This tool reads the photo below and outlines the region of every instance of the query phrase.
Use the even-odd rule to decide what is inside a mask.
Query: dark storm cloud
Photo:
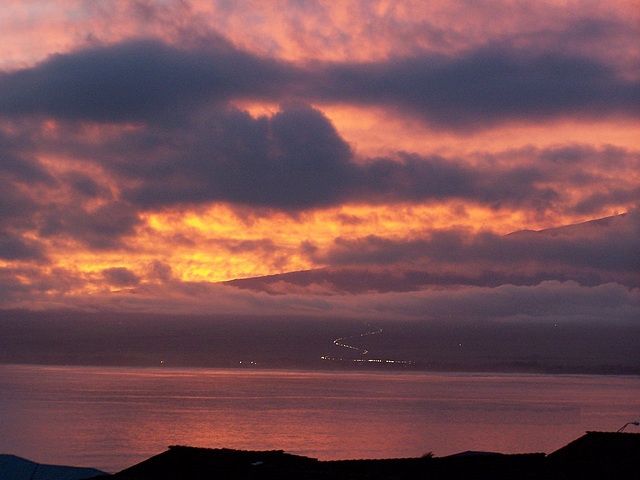
[[[166,283],[170,282],[173,278],[173,272],[171,266],[165,263],[158,260],[154,260],[148,269],[147,277],[161,282]]]
[[[471,165],[461,159],[406,154],[357,162],[352,151],[324,115],[301,103],[286,103],[281,113],[256,119],[249,114],[229,108],[228,101],[235,98],[281,100],[285,98],[392,105],[407,110],[441,126],[466,128],[518,118],[542,118],[575,114],[638,113],[637,102],[632,101],[639,87],[599,61],[553,53],[529,54],[506,48],[495,51],[484,49],[449,57],[424,54],[366,64],[314,64],[303,67],[254,56],[217,37],[208,47],[181,49],[155,41],[131,41],[54,56],[32,68],[0,74],[0,115],[11,117],[38,114],[64,119],[56,128],[81,120],[142,122],[142,127],[102,142],[85,142],[75,133],[52,142],[35,128],[14,137],[0,137],[1,168],[16,182],[55,182],[33,157],[36,145],[67,156],[91,159],[122,180],[122,198],[136,207],[150,209],[179,204],[201,204],[215,201],[292,210],[334,205],[344,201],[374,202],[467,199],[497,208],[508,205],[546,211],[563,196],[557,180],[580,187],[602,181],[602,175],[574,167],[577,162],[605,158],[613,162],[628,161],[629,153],[570,146],[546,151],[512,152]],[[71,232],[84,215],[89,246],[109,245],[97,237],[126,234],[136,222],[133,217],[122,218],[122,227],[106,227],[95,215],[72,207],[56,214],[42,226],[42,233]],[[637,189],[630,185],[606,185],[574,207],[583,214],[631,197]],[[85,198],[106,194],[94,180],[76,171],[61,180]]]
[[[273,275],[232,280],[224,283],[237,288],[278,295],[307,292],[324,293],[328,295],[345,294],[361,294],[369,292],[387,293],[416,291],[428,287],[468,286],[495,287],[506,284],[522,286],[532,286],[548,280],[574,281],[581,285],[594,286],[613,281],[613,275],[595,275],[591,272],[582,272],[576,271],[562,272],[540,269],[536,271],[518,271],[512,268],[505,270],[498,265],[486,268],[455,268],[448,265],[445,272],[440,272],[441,268],[396,266],[388,268],[369,265],[365,267],[338,267],[299,271]],[[634,282],[620,281],[630,287],[640,287],[640,279]]]
[[[388,158],[359,159],[324,114],[299,101],[284,102],[281,113],[257,118],[229,106],[228,100],[239,98],[281,100],[285,98],[397,105],[442,125],[465,127],[522,117],[573,114],[638,113],[637,103],[629,100],[637,85],[621,79],[615,68],[587,59],[551,53],[522,55],[514,49],[479,50],[448,57],[423,54],[366,64],[312,64],[303,67],[258,57],[217,38],[208,46],[181,49],[155,41],[131,41],[54,56],[32,68],[0,74],[0,113],[11,126],[0,137],[0,225],[28,223],[44,237],[69,236],[95,249],[116,248],[141,225],[140,210],[221,202],[294,211],[351,202],[415,202],[461,199],[496,208],[508,206],[543,212],[569,202],[564,196],[568,186],[584,192],[571,208],[582,213],[595,212],[605,206],[632,201],[638,189],[624,172],[638,167],[638,154],[611,147],[568,146],[541,150],[532,148],[462,159],[400,152]],[[78,171],[50,172],[37,160],[41,154],[96,163],[105,174],[98,180]],[[423,244],[377,245],[380,239],[370,238],[359,254],[373,251],[384,262],[395,262],[411,249],[421,250]],[[115,122],[136,121],[138,126],[97,138],[84,138],[80,125],[86,120]],[[55,136],[46,134],[41,115],[57,117]],[[607,179],[602,169],[614,169],[628,181]],[[100,207],[89,208],[80,201],[95,199]],[[49,201],[70,192],[77,198]]]
[[[148,121],[160,114],[179,108],[192,107],[196,102],[225,101],[235,96],[267,97],[280,89],[280,83],[293,85],[292,68],[272,60],[263,60],[251,54],[237,50],[222,40],[205,50],[186,50],[168,46],[159,41],[132,41],[53,56],[33,68],[0,74],[0,113],[10,115],[41,114],[69,120],[118,121]]]
[[[30,193],[31,188],[46,189],[56,185],[56,181],[38,161],[31,152],[31,139],[23,138],[19,133],[14,136],[4,132],[0,132],[0,227],[4,225],[9,224],[15,227],[31,223],[30,219],[37,207],[37,202]]]
[[[0,259],[12,261],[10,260],[43,260],[45,256],[43,247],[37,242],[32,240],[26,239],[20,235],[0,230]]]
[[[478,128],[514,119],[530,121],[577,115],[590,117],[618,113],[638,116],[640,108],[634,100],[640,93],[640,87],[637,81],[626,80],[612,67],[585,57],[572,57],[554,53],[534,54],[512,50],[496,50],[483,49],[452,58],[425,55],[366,64],[329,65],[325,70],[322,90],[325,100],[387,105],[416,114],[434,125],[449,128]]]
[[[573,281],[580,285],[591,287],[608,283],[615,283],[630,288],[640,288],[640,250],[637,245],[640,234],[640,212],[636,209],[626,214],[574,225],[539,231],[520,231],[504,236],[487,233],[473,234],[455,230],[433,231],[429,237],[412,240],[391,239],[372,236],[349,240],[338,238],[328,252],[323,252],[306,242],[299,247],[303,254],[330,267],[259,277],[233,280],[225,283],[238,288],[271,294],[321,293],[329,295],[417,291],[426,287],[460,286],[495,287],[502,285],[534,286],[546,281]]]
[[[32,125],[26,130],[31,130],[29,134],[17,135],[12,139],[0,134],[0,258],[8,260],[41,260],[45,258],[44,245],[29,238],[36,234],[43,238],[58,236],[67,236],[96,249],[121,247],[121,239],[134,232],[134,228],[140,223],[136,209],[127,203],[112,200],[110,192],[84,173],[73,171],[57,174],[51,172],[37,160],[34,144],[39,140],[37,129]],[[88,208],[82,202],[85,198],[102,200],[100,207]],[[73,155],[73,145],[69,152]],[[76,194],[69,197],[68,192]]]
[[[326,256],[319,258],[320,262],[335,264],[390,264],[418,258],[428,258],[449,263],[463,263],[477,261],[486,261],[504,264],[533,261],[550,262],[560,265],[572,265],[619,271],[640,272],[640,251],[637,247],[640,236],[640,214],[635,210],[624,216],[615,218],[617,224],[600,232],[594,232],[586,225],[584,234],[570,234],[523,231],[505,236],[500,236],[490,232],[483,232],[476,234],[455,230],[437,230],[432,232],[428,238],[412,240],[394,240],[373,235],[353,240],[337,238],[332,249]]]
[[[17,298],[31,294],[31,288],[20,280],[13,269],[4,268],[0,268],[0,306],[3,307],[10,304],[10,302]]]
[[[319,263],[338,266],[416,264],[428,262],[429,266],[420,277],[419,269],[406,278],[412,268],[403,267],[395,273],[407,285],[462,283],[476,285],[494,285],[498,283],[530,284],[545,279],[571,279],[588,286],[613,281],[633,287],[640,286],[640,250],[637,245],[640,234],[640,214],[637,209],[625,215],[582,224],[539,232],[523,231],[505,236],[500,236],[487,232],[476,234],[453,230],[434,231],[428,237],[412,240],[383,238],[372,235],[357,239],[337,238],[329,251],[324,253],[311,252],[311,256]]]
[[[219,107],[202,109],[193,118],[185,117],[173,123],[150,124],[140,128],[126,129],[97,141],[78,134],[76,126],[60,122],[56,139],[47,138],[36,127],[28,141],[23,141],[23,152],[15,146],[14,163],[4,167],[10,174],[0,181],[8,186],[0,192],[7,199],[0,207],[0,221],[22,210],[39,219],[39,230],[43,236],[64,235],[74,236],[93,248],[111,248],[140,225],[139,211],[182,205],[194,205],[220,202],[293,211],[337,205],[343,202],[362,202],[367,203],[440,201],[454,199],[466,200],[498,209],[504,206],[523,208],[539,212],[570,207],[582,212],[596,211],[603,206],[632,200],[637,187],[630,174],[640,165],[638,153],[607,146],[598,148],[577,145],[540,149],[530,147],[493,154],[474,154],[467,158],[399,153],[387,158],[357,158],[349,145],[320,111],[299,103],[288,103],[275,115],[255,118],[245,111]],[[53,178],[36,162],[30,161],[32,143],[39,143],[50,156],[77,157],[100,166],[102,184],[82,171],[70,170]],[[41,206],[19,186],[23,171],[35,168],[34,183],[43,183],[43,190],[62,197],[65,189],[78,198]],[[565,193],[570,187],[583,192],[576,205],[569,205]],[[82,206],[83,199],[101,199],[101,207],[89,210]],[[615,178],[605,172],[617,172]]]
[[[109,249],[123,247],[122,239],[135,233],[135,228],[143,223],[142,222],[135,209],[127,203],[115,201],[116,202],[107,203],[93,210],[88,210],[78,205],[65,205],[43,208],[41,212],[42,219],[39,228],[39,233],[41,237],[65,236],[76,240],[94,249]]]
[[[104,145],[95,155],[100,165],[135,184],[123,189],[124,199],[142,208],[156,208],[178,204],[199,204],[218,201],[254,206],[293,210],[334,205],[344,201],[362,201],[367,202],[440,200],[454,198],[467,199],[496,207],[503,205],[527,206],[542,210],[550,208],[560,195],[552,188],[538,185],[553,178],[550,172],[534,166],[499,166],[473,167],[460,160],[434,156],[427,157],[402,153],[393,158],[377,158],[357,163],[350,147],[321,112],[301,104],[284,105],[282,111],[270,117],[253,118],[248,113],[235,110],[218,111],[180,128],[165,126],[127,134],[112,145]],[[123,148],[127,155],[118,154]]]
[[[225,103],[231,99],[250,98],[273,101],[297,98],[306,102],[353,103],[389,106],[418,116],[436,126],[455,129],[480,128],[513,120],[542,120],[567,116],[638,115],[640,108],[635,100],[640,94],[638,81],[627,79],[618,69],[595,58],[551,52],[524,51],[511,47],[485,48],[447,56],[425,53],[368,63],[319,63],[303,66],[260,57],[238,49],[218,37],[208,45],[185,50],[152,40],[136,40],[53,56],[32,68],[0,74],[0,115],[42,114],[70,120],[119,121],[156,121],[167,113],[186,110],[212,102]]]
[[[87,197],[97,197],[103,189],[100,185],[87,175],[80,172],[70,172],[66,177],[66,181],[73,191]]]
[[[533,205],[545,209],[559,196],[553,189],[536,186],[540,182],[547,180],[551,177],[541,169],[533,166],[500,168],[475,168],[456,160],[449,159],[439,156],[423,156],[400,153],[396,159],[376,159],[359,167],[354,182],[356,190],[361,192],[362,196],[371,201],[385,197],[389,200],[416,200],[454,198],[463,198],[497,206],[502,202],[514,205]]]
[[[599,192],[591,195],[577,203],[574,210],[579,213],[589,213],[610,205],[618,205],[622,203],[633,202],[640,198],[640,187],[634,188],[613,188],[606,192]]]
[[[0,137],[0,173],[6,178],[11,178],[15,181],[33,184],[37,183],[48,184],[54,183],[53,179],[41,165],[35,160],[31,158],[22,158],[15,155],[1,143]]]
[[[108,283],[113,286],[119,287],[134,286],[139,284],[140,278],[134,273],[130,270],[124,267],[115,267],[102,270],[103,276]]]
[[[131,210],[121,224],[113,226],[115,236],[128,234],[136,223],[134,210],[223,202],[291,211],[336,205],[345,202],[364,202],[369,203],[438,201],[452,199],[467,200],[495,208],[505,206],[525,208],[543,212],[567,202],[564,193],[568,187],[580,188],[586,201],[590,187],[607,198],[597,197],[575,208],[596,211],[605,204],[626,198],[615,193],[634,189],[633,177],[624,173],[634,171],[640,163],[637,153],[606,146],[599,149],[577,145],[540,149],[530,147],[493,154],[474,154],[467,158],[399,153],[387,158],[357,158],[349,145],[320,111],[299,103],[288,103],[275,115],[255,118],[247,112],[229,108],[205,108],[192,118],[184,117],[173,123],[150,124],[142,128],[124,130],[101,141],[87,141],[70,126],[60,122],[58,140],[42,139],[41,143],[55,155],[66,157],[81,156],[83,161],[95,163],[117,182],[121,203],[110,209]],[[41,228],[44,235],[71,230],[78,219],[89,233],[94,231],[96,213],[83,212],[81,207],[71,202],[63,211],[51,212]],[[70,171],[56,179],[78,195],[89,198],[100,198],[113,205],[113,192],[83,172]],[[91,240],[91,234],[86,243],[100,248],[100,240]],[[617,180],[612,180],[606,171],[618,171]]]
[[[190,125],[184,130],[171,130],[171,139],[165,148],[159,148],[155,157],[148,157],[145,150],[140,153],[145,157],[135,162],[127,158],[121,163],[106,166],[129,178],[142,181],[139,187],[125,189],[124,194],[129,201],[144,207],[155,207],[181,203],[204,203],[214,201],[225,201],[249,205],[295,209],[334,204],[341,200],[354,178],[354,167],[350,162],[352,155],[350,148],[322,113],[305,106],[291,106],[274,116],[255,119],[245,112],[235,111],[214,114],[205,120]],[[141,143],[136,139],[132,139],[137,144]]]
[[[32,223],[31,216],[37,209],[37,203],[21,188],[7,178],[0,177],[0,226],[5,225],[10,225],[15,227],[29,225]]]

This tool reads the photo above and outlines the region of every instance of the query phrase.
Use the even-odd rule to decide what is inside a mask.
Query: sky
[[[0,15],[0,309],[11,310],[184,314],[303,315],[346,318],[568,323],[576,325],[638,324],[640,307],[640,9],[634,0],[588,1],[477,1],[163,0],[5,0]]]

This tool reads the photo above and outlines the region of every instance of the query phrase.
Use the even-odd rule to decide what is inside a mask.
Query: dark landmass
[[[88,468],[41,464],[19,457],[12,455],[0,454],[0,480],[79,480],[100,475],[108,475],[104,472],[93,468]]]
[[[407,263],[399,261],[393,265],[358,265],[358,261],[334,266],[229,280],[223,283],[237,288],[276,295],[320,285],[328,291],[343,294],[379,293],[416,291],[426,287],[453,287],[462,286],[495,287],[503,285],[534,286],[546,280],[573,281],[584,286],[595,286],[613,282],[632,288],[640,287],[640,257],[633,248],[618,252],[604,254],[605,247],[584,251],[584,244],[604,234],[622,237],[636,217],[625,214],[621,214],[594,220],[536,231],[532,230],[519,230],[500,237],[494,237],[488,243],[476,242],[476,260],[490,260],[479,269],[462,260],[457,266],[454,261],[438,266],[438,257],[446,252],[439,251],[438,246],[425,241]],[[517,252],[518,261],[500,265],[500,252]],[[456,257],[455,246],[447,243],[446,257]],[[419,261],[429,255],[430,261],[425,264]],[[464,256],[463,251],[457,250],[458,257]],[[596,263],[599,268],[589,268]],[[573,261],[565,261],[571,256]]]
[[[640,457],[640,434],[599,432],[588,432],[583,436],[549,455],[538,453],[510,455],[481,452],[466,452],[445,457],[432,457],[428,455],[418,458],[370,460],[322,461],[312,458],[288,454],[281,451],[243,451],[224,449],[209,449],[180,446],[171,447],[167,451],[113,475],[98,476],[93,480],[200,480],[216,478],[249,480],[254,479],[336,479],[367,479],[371,480],[412,479],[453,480],[464,479],[519,480],[581,480],[637,478],[637,462]]]
[[[523,373],[640,374],[640,325],[618,324],[508,324],[490,321],[470,322],[454,318],[439,322],[428,321],[376,321],[367,326],[364,320],[308,317],[184,316],[59,311],[55,312],[35,312],[19,310],[0,310],[0,363],[58,365],[232,368],[292,368],[333,370],[360,369],[511,372]],[[334,345],[333,340],[339,337],[355,336],[373,327],[382,328],[382,333],[349,340],[355,345],[370,352],[365,356]],[[412,363],[399,364],[364,362],[354,362],[355,359],[405,360]],[[321,360],[322,355],[343,360]]]

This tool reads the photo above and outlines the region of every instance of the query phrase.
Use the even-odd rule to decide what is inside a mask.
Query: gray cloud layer
[[[123,161],[114,162],[111,151],[104,151],[105,158],[99,160],[103,167],[135,182],[135,187],[124,187],[124,198],[146,209],[182,203],[194,204],[219,201],[292,210],[337,204],[346,201],[384,202],[438,200],[458,198],[496,206],[505,205],[530,207],[543,210],[549,208],[560,196],[554,188],[538,185],[553,178],[551,173],[533,165],[506,167],[473,167],[459,160],[435,156],[425,157],[400,153],[396,158],[378,158],[358,163],[348,144],[342,139],[326,117],[316,110],[303,105],[289,105],[272,117],[253,118],[245,112],[231,111],[216,113],[197,123],[191,123],[188,129],[162,128],[131,136],[112,148],[120,148],[129,141],[132,145]],[[153,145],[160,137],[171,138],[163,146],[138,149],[138,145]]]
[[[543,149],[527,148],[465,159],[400,152],[388,158],[359,158],[322,113],[304,102],[357,103],[397,108],[443,128],[470,129],[512,121],[616,114],[638,117],[638,82],[610,63],[576,54],[524,52],[508,47],[490,51],[485,48],[448,56],[423,53],[368,64],[342,63],[293,64],[261,57],[238,49],[218,38],[210,46],[182,49],[155,41],[130,41],[55,56],[29,69],[0,73],[0,116],[8,125],[0,137],[0,259],[46,261],[46,251],[25,232],[34,232],[42,238],[72,238],[93,249],[120,249],[142,223],[140,212],[168,207],[220,202],[293,211],[348,203],[418,202],[460,199],[498,209],[505,206],[543,213],[552,209],[589,213],[617,203],[634,202],[640,190],[630,173],[640,165],[639,153],[613,147],[567,146]],[[579,240],[525,234],[508,238],[487,234],[472,237],[458,231],[438,232],[426,238],[399,240],[384,238],[338,239],[330,252],[309,252],[319,263],[333,265],[391,265],[421,258],[463,265],[478,261],[508,266],[529,260],[545,266],[535,271],[474,270],[471,285],[518,279],[524,284],[559,274],[553,263],[575,269],[564,274],[587,285],[610,280],[634,286],[633,273],[638,264],[635,230]],[[71,159],[102,173],[94,178],[81,169],[57,175],[37,160],[40,152]],[[280,113],[256,118],[229,105],[236,99],[258,99],[283,103]],[[113,124],[133,122],[134,128],[95,139],[84,138],[80,126],[86,121]],[[119,272],[104,272],[104,277],[116,284],[136,281]],[[57,136],[46,135],[42,119],[57,119]],[[442,283],[458,281],[460,272],[437,272]],[[565,192],[585,190],[575,203]]]
[[[436,126],[447,128],[480,128],[511,120],[536,121],[572,115],[593,117],[616,113],[638,116],[640,108],[632,99],[640,95],[640,85],[635,81],[625,80],[615,69],[585,57],[572,57],[554,53],[532,54],[510,50],[480,49],[455,58],[421,55],[392,61],[357,65],[333,65],[328,67],[325,76],[323,93],[328,101],[339,100],[369,104],[383,104],[414,113]]]
[[[534,285],[550,280],[573,281],[585,286],[594,286],[612,282],[632,288],[640,288],[640,250],[637,245],[640,234],[640,215],[637,209],[628,214],[575,225],[537,232],[524,230],[503,237],[487,232],[477,234],[456,230],[433,231],[429,236],[413,240],[391,239],[373,236],[350,240],[337,238],[332,248],[324,252],[302,246],[318,264],[330,265],[326,268],[231,281],[226,283],[239,288],[276,294],[289,294],[293,292],[317,292],[331,295],[348,293],[412,291],[427,287],[460,285],[490,287],[508,284],[523,286]]]
[[[80,156],[117,180],[123,203],[112,200],[99,211],[81,212],[76,205],[61,217],[52,213],[41,228],[44,235],[70,229],[74,218],[87,217],[83,223],[88,231],[110,233],[104,226],[107,218],[121,218],[113,232],[127,233],[136,225],[135,210],[186,204],[202,204],[218,201],[258,207],[267,207],[291,211],[350,202],[382,203],[403,201],[416,202],[462,199],[496,208],[504,206],[519,207],[542,212],[556,208],[574,208],[584,214],[621,201],[630,201],[638,187],[630,176],[627,181],[611,177],[603,171],[632,172],[640,162],[638,154],[620,148],[576,146],[541,149],[528,148],[491,155],[478,155],[465,159],[433,155],[425,156],[400,152],[389,158],[358,159],[350,147],[321,112],[303,104],[284,104],[282,111],[270,117],[254,118],[246,112],[225,108],[207,108],[190,117],[178,121],[146,125],[97,142],[87,141],[74,131],[75,126],[62,124],[59,139],[52,141],[38,132],[22,143],[22,151],[14,146],[12,156],[28,160],[34,142],[57,154],[69,157]],[[78,195],[94,198],[100,192],[109,199],[110,191],[82,172],[72,172],[60,180]],[[564,194],[568,188],[587,189],[598,186],[597,194],[582,197],[579,204],[571,206]],[[14,184],[19,181],[20,169],[37,167],[37,163],[14,164]]]
[[[611,146],[598,148],[576,145],[539,149],[529,147],[495,154],[475,154],[466,159],[436,155],[423,156],[401,152],[392,157],[359,159],[324,114],[302,103],[290,103],[275,115],[255,118],[243,111],[225,107],[203,107],[190,116],[151,124],[95,139],[87,139],[74,122],[61,122],[53,139],[38,120],[21,122],[22,134],[11,137],[5,134],[0,195],[0,231],[6,231],[1,255],[13,258],[18,255],[39,255],[37,243],[20,238],[22,230],[36,230],[41,237],[69,236],[94,249],[118,248],[141,225],[140,212],[166,207],[224,202],[254,207],[279,209],[291,212],[349,202],[379,203],[392,202],[434,202],[459,199],[499,209],[503,206],[537,212],[572,210],[585,214],[613,204],[632,201],[638,188],[632,174],[640,164],[639,154]],[[83,159],[80,164],[103,172],[95,177],[77,169],[54,175],[36,159],[43,151],[54,156]],[[389,240],[372,238],[359,240],[358,253],[363,256]],[[406,252],[425,246],[411,240],[399,250]],[[452,247],[463,241],[455,236],[442,241]],[[566,191],[585,191],[576,203]],[[377,261],[393,254],[391,245]],[[339,248],[330,259],[339,263]],[[427,247],[433,248],[435,237]]]
[[[218,39],[206,48],[187,50],[166,45],[156,41],[132,41],[54,56],[32,68],[0,74],[0,112],[6,115],[41,114],[67,119],[105,121],[155,121],[157,117],[202,103],[225,102],[234,98],[257,98],[279,101],[290,99],[392,106],[405,112],[411,112],[438,127],[456,129],[480,128],[513,120],[544,120],[568,115],[594,117],[612,114],[621,114],[637,117],[640,111],[636,100],[640,94],[640,86],[637,80],[630,80],[613,66],[594,58],[550,52],[522,51],[507,46],[499,49],[483,48],[455,56],[447,56],[419,53],[408,57],[363,64],[348,63],[299,66],[261,57],[237,49],[223,40]]]
[[[576,161],[638,161],[635,153],[573,147],[573,151],[512,152],[513,160],[530,155],[529,161],[512,161],[513,166],[501,166],[493,158],[472,165],[459,159],[406,154],[357,162],[350,148],[323,114],[306,106],[307,101],[359,103],[394,107],[443,128],[475,128],[518,119],[541,120],[571,116],[619,114],[638,117],[638,83],[597,58],[555,53],[524,52],[508,46],[495,50],[484,48],[449,57],[424,53],[366,64],[333,63],[298,65],[260,57],[238,49],[216,36],[209,45],[184,49],[151,40],[136,40],[57,55],[33,67],[0,74],[0,116],[20,123],[21,135],[1,138],[2,169],[15,186],[7,193],[7,205],[20,196],[22,209],[34,202],[15,187],[19,182],[55,184],[49,173],[34,160],[37,145],[71,157],[79,156],[96,163],[119,178],[122,199],[141,209],[216,201],[292,210],[339,204],[343,201],[418,201],[460,198],[492,206],[522,206],[544,212],[558,202],[566,185],[582,186],[604,180],[575,169]],[[63,231],[79,234],[74,224],[82,217],[95,247],[111,244],[99,235],[126,235],[137,222],[122,204],[114,203],[100,211],[70,211],[49,217],[40,228],[44,236]],[[54,142],[42,136],[37,122],[40,118],[55,117],[72,130],[78,122],[135,122],[140,128],[97,143],[69,134]],[[638,185],[617,184],[583,197],[573,208],[582,214],[637,197]],[[285,103],[281,113],[257,119],[229,107],[229,101],[249,98]],[[62,180],[81,196],[95,197],[102,187],[79,171]],[[122,228],[105,226],[104,216],[123,219]]]
[[[334,264],[388,264],[425,258],[450,264],[463,264],[475,261],[507,265],[534,262],[554,263],[559,267],[573,266],[617,271],[640,272],[640,250],[636,249],[640,235],[640,215],[637,209],[624,216],[607,219],[608,226],[595,227],[585,224],[583,233],[570,234],[522,231],[506,236],[501,236],[488,232],[472,235],[468,233],[454,230],[434,231],[425,239],[396,241],[371,235],[357,240],[336,239],[334,248],[320,260]]]
[[[291,84],[294,80],[292,67],[239,51],[223,41],[218,41],[208,49],[191,51],[172,47],[154,40],[144,41],[138,40],[53,56],[33,68],[0,74],[0,112],[10,115],[41,114],[69,120],[89,120],[105,122],[134,121],[151,121],[159,115],[184,108],[188,109],[201,102],[224,102],[234,97],[268,97],[274,90],[281,91],[280,83]]]

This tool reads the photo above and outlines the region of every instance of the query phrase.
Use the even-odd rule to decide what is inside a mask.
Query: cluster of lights
[[[348,359],[338,358],[326,356],[320,356],[321,360],[330,361],[336,361],[343,362],[348,361],[362,363],[374,363],[397,364],[411,364],[414,362],[410,360],[403,360],[381,359],[364,359],[360,358],[356,359]]]
[[[360,334],[337,338],[333,342],[334,345],[352,350],[358,351],[361,357],[354,359],[347,359],[325,356],[320,356],[321,360],[325,361],[348,362],[348,361],[360,363],[396,364],[402,364],[409,365],[414,362],[410,360],[377,359],[375,358],[361,358],[369,353],[369,351],[363,348],[361,348],[345,343],[345,340],[351,338],[359,338],[371,335],[376,335],[382,333],[384,329],[377,327],[373,327],[366,322],[365,325],[373,329]]]

